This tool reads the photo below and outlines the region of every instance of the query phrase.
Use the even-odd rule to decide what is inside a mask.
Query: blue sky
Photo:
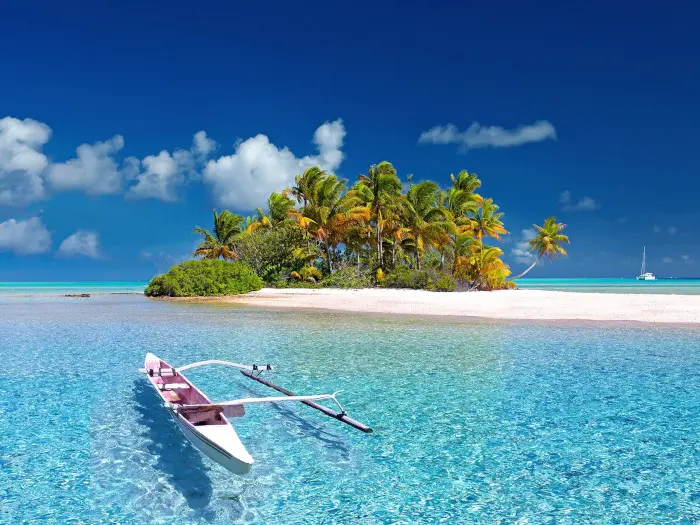
[[[635,276],[646,244],[650,269],[660,276],[700,276],[697,152],[700,116],[700,49],[695,33],[700,17],[699,7],[592,2],[574,7],[543,3],[478,5],[445,3],[212,3],[151,2],[33,4],[4,6],[0,24],[4,45],[0,66],[0,280],[146,279],[193,250],[193,225],[209,226],[212,207],[227,207],[244,215],[263,202],[262,194],[281,189],[297,170],[316,162],[353,181],[370,164],[390,160],[402,175],[447,184],[450,174],[466,168],[483,179],[482,193],[500,203],[510,235],[502,247],[514,271],[526,266],[519,249],[526,228],[552,214],[567,224],[572,241],[568,259],[534,269],[532,276]]]

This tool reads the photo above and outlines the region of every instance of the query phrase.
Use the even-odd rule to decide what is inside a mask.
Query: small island
[[[203,239],[193,255],[202,259],[176,265],[168,273],[154,278],[144,293],[149,296],[189,297],[236,295],[258,290],[264,286],[275,288],[339,288],[343,289],[386,288],[424,290],[440,292],[507,289],[515,287],[510,267],[502,261],[503,251],[496,245],[508,232],[502,220],[503,215],[495,201],[478,193],[483,183],[476,175],[465,170],[450,176],[452,186],[443,190],[433,181],[414,182],[409,174],[406,182],[401,181],[391,163],[385,161],[369,167],[366,174],[361,174],[353,185],[314,166],[297,176],[295,186],[270,195],[266,210],[258,208],[255,215],[245,218],[227,211],[214,211],[212,231],[197,226],[194,231]],[[563,233],[565,226],[551,216],[541,225],[532,225],[536,233],[529,241],[530,250],[536,254],[533,264],[517,277],[526,274],[542,257],[553,259],[567,254],[564,245],[570,241]]]

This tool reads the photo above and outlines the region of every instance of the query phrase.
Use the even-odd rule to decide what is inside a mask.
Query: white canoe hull
[[[248,473],[251,469],[253,463],[253,459],[243,446],[230,423],[224,427],[229,434],[226,438],[227,443],[219,443],[209,438],[198,430],[206,428],[204,427],[197,427],[192,425],[181,417],[173,413],[173,416],[178,426],[188,440],[201,452],[213,461],[219,464],[231,472],[239,475]]]

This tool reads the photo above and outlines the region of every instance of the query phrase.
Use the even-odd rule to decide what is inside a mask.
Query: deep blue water
[[[432,321],[322,313],[274,312],[230,306],[199,305],[151,301],[139,296],[102,295],[89,298],[0,298],[0,523],[173,523],[529,523],[699,523],[700,517],[700,331],[694,329],[621,327],[562,324]],[[235,420],[237,430],[257,462],[248,476],[236,477],[209,461],[188,444],[137,370],[150,350],[178,365],[206,358],[274,364],[273,380],[299,393],[321,393],[343,389],[340,398],[352,416],[376,428],[373,435],[362,434],[303,406],[251,406],[245,418]],[[215,399],[274,394],[230,369],[198,369],[187,374]]]

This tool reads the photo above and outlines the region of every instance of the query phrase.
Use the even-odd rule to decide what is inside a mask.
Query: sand
[[[350,290],[330,289],[263,289],[259,291],[239,296],[207,298],[201,301],[219,303],[235,303],[274,308],[313,309],[365,313],[401,314],[418,316],[427,315],[522,320],[579,320],[602,321],[632,321],[648,323],[667,323],[700,324],[700,295],[626,294],[566,292],[531,290],[510,290],[490,292],[458,292],[444,293],[413,290],[373,289]]]

